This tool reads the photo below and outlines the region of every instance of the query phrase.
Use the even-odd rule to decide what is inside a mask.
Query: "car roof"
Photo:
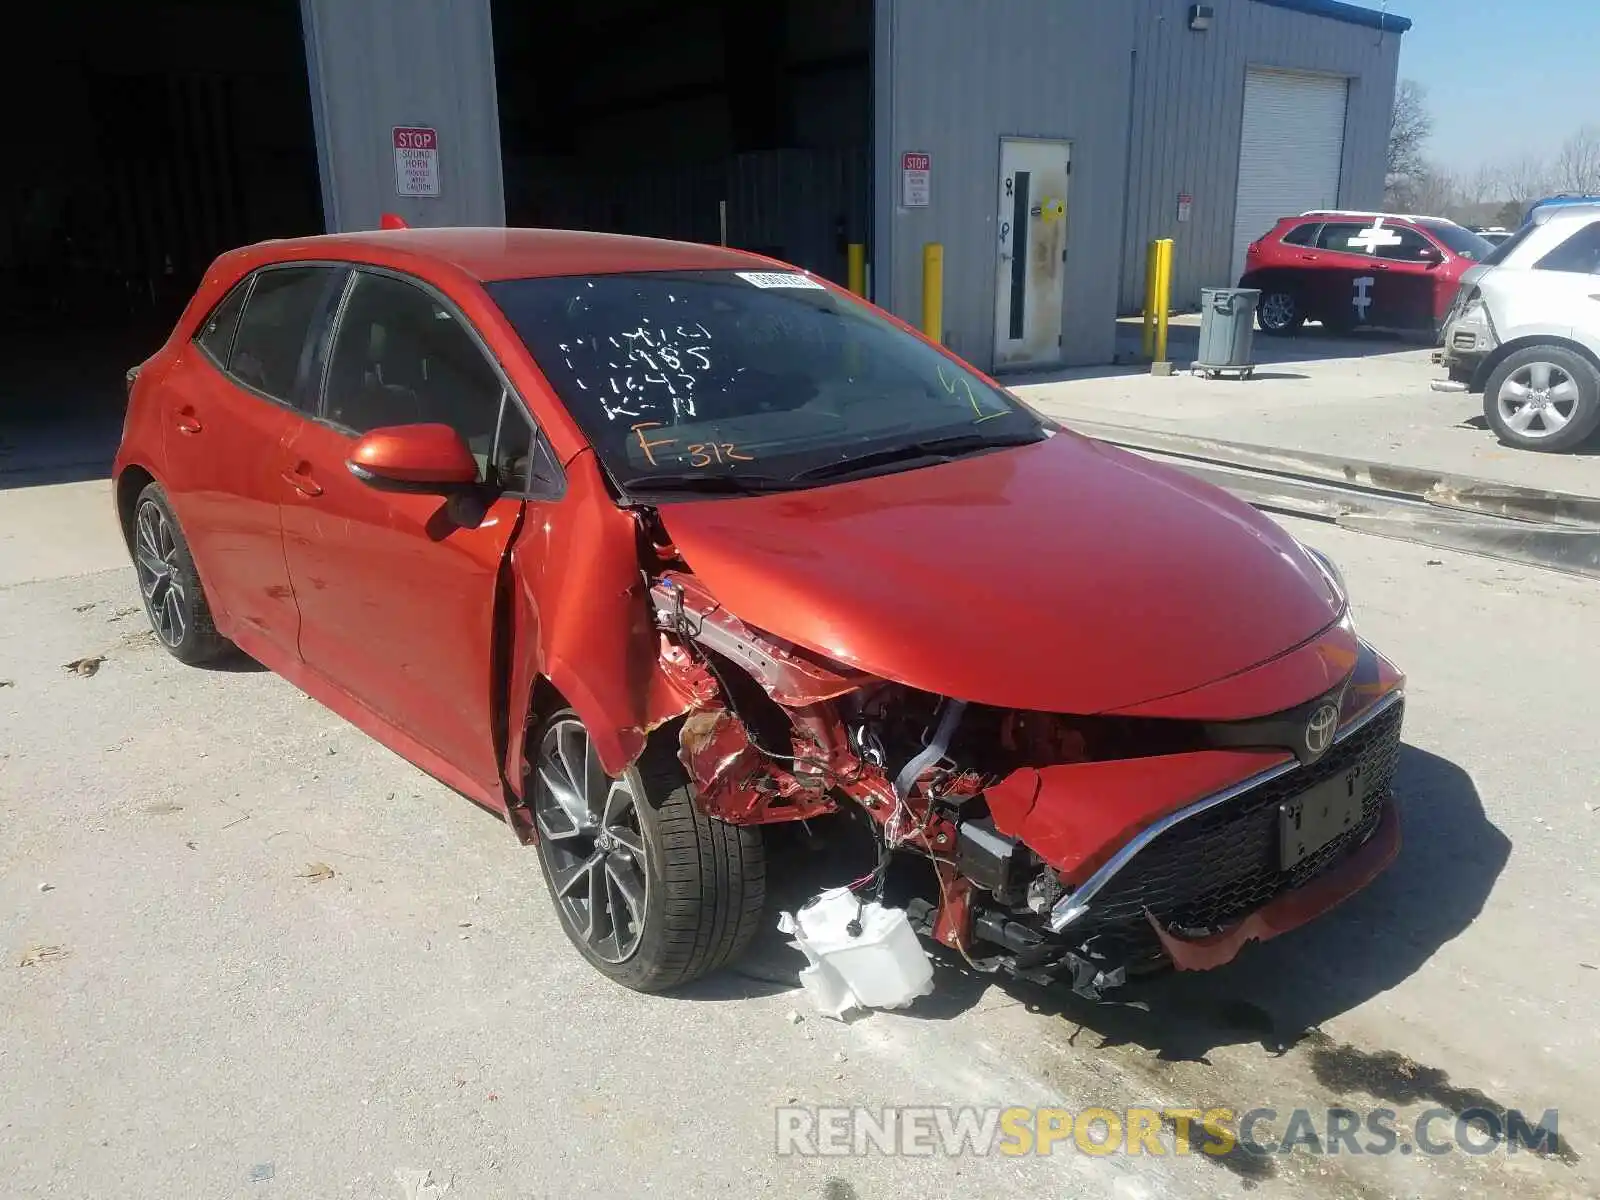
[[[1319,209],[1304,212],[1287,220],[1299,220],[1317,218],[1353,218],[1394,220],[1411,222],[1426,221],[1434,221],[1450,223],[1447,218],[1435,217],[1422,214],[1393,213],[1359,210]]]
[[[1530,224],[1544,224],[1559,221],[1577,221],[1590,220],[1600,213],[1600,200],[1580,200],[1541,205],[1534,212],[1530,213]]]
[[[772,269],[773,259],[731,248],[626,235],[566,230],[494,227],[451,227],[447,228],[408,228],[321,235],[271,241],[247,248],[255,263],[309,259],[331,259],[415,269],[423,261],[447,265],[481,282],[518,278],[651,271],[726,269]]]

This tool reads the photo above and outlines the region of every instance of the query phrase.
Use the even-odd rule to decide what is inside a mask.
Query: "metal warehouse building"
[[[1331,0],[591,0],[583,4],[481,0],[62,0],[36,15],[37,34],[6,76],[18,178],[0,199],[0,297],[11,329],[161,329],[217,251],[262,237],[373,227],[390,211],[417,225],[504,223],[579,227],[714,241],[770,252],[844,282],[850,244],[865,244],[869,294],[913,321],[921,311],[924,245],[943,246],[945,341],[981,365],[1016,369],[1110,360],[1117,316],[1139,308],[1147,240],[1175,237],[1175,305],[1195,303],[1200,286],[1233,282],[1246,244],[1281,215],[1317,206],[1375,207],[1382,197],[1386,140],[1404,18]]]

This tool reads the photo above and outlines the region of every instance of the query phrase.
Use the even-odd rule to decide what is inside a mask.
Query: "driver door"
[[[533,429],[465,318],[436,292],[397,274],[355,271],[336,330],[331,332],[319,410],[287,447],[282,517],[285,556],[300,615],[299,651],[308,668],[456,770],[489,797],[499,795],[499,768],[494,739],[492,667],[497,574],[520,515],[523,480],[496,491],[518,467],[525,473]],[[376,427],[435,421],[453,426],[475,453],[485,487],[482,503],[375,489],[357,479],[344,465],[358,436]]]

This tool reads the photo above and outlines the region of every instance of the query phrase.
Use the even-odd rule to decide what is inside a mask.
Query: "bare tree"
[[[1546,161],[1534,155],[1524,155],[1504,165],[1499,173],[1502,196],[1509,202],[1521,207],[1551,190],[1551,169]]]
[[[1460,198],[1468,208],[1478,208],[1499,199],[1501,184],[1500,173],[1494,168],[1488,165],[1482,165],[1472,175],[1462,178],[1460,185]]]
[[[1588,194],[1600,194],[1600,126],[1591,124],[1581,128],[1565,142],[1554,163],[1552,181],[1559,190]]]
[[[1448,171],[1430,164],[1423,164],[1422,169],[1409,180],[1410,210],[1420,214],[1446,216],[1457,207],[1457,199],[1460,190],[1458,178]]]
[[[1433,130],[1433,119],[1426,103],[1426,89],[1414,80],[1402,80],[1396,88],[1387,148],[1386,193],[1391,204],[1415,204],[1418,183],[1429,170],[1422,152]]]

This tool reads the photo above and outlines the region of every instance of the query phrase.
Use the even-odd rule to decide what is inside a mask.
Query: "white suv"
[[[1572,450],[1600,428],[1600,203],[1538,209],[1531,220],[1480,264],[1464,273],[1455,302],[1444,323],[1437,359],[1447,370],[1449,379],[1434,383],[1435,390],[1483,392],[1486,421],[1503,442],[1534,451]]]

